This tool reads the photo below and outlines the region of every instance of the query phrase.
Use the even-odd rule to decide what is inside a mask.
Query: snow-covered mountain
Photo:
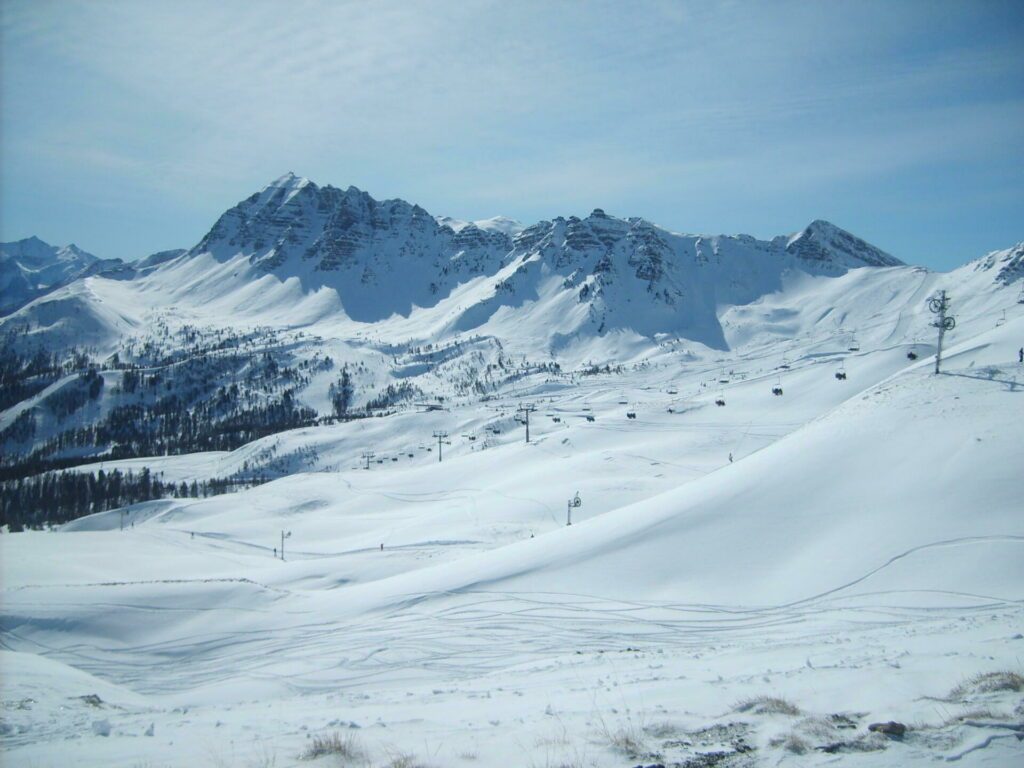
[[[336,293],[346,316],[360,322],[376,322],[397,314],[407,318],[414,310],[434,307],[477,276],[483,278],[480,288],[460,301],[450,327],[461,332],[479,328],[503,309],[514,310],[532,302],[546,305],[545,315],[561,318],[552,328],[563,336],[627,328],[645,336],[667,331],[719,347],[724,343],[715,316],[717,306],[749,302],[779,287],[783,272],[796,269],[812,274],[838,275],[853,267],[901,265],[899,261],[828,222],[816,221],[796,235],[766,242],[747,237],[677,235],[639,218],[618,219],[598,209],[585,218],[558,218],[526,227],[502,217],[474,223],[433,217],[421,208],[399,200],[378,201],[354,187],[340,190],[288,174],[226,212],[186,258],[210,256],[221,263],[244,257],[248,263],[284,282],[298,278],[305,294],[327,287]]]
[[[112,435],[127,409],[141,406],[137,392],[128,397],[113,370],[107,389],[85,380],[64,383],[56,362],[24,387],[36,399],[10,400],[0,415],[0,434],[23,436],[4,443],[9,455],[67,461],[109,451],[176,450],[224,445],[213,423],[245,421],[215,393],[233,386],[261,426],[246,439],[273,428],[303,423],[333,413],[340,369],[352,370],[351,407],[387,407],[415,399],[479,396],[498,391],[528,370],[575,371],[643,365],[657,359],[724,368],[731,357],[787,347],[793,355],[828,354],[863,343],[925,349],[932,336],[926,298],[935,290],[949,288],[962,330],[985,328],[988,314],[1015,306],[1024,262],[1021,246],[984,256],[947,275],[912,267],[830,223],[816,220],[798,233],[762,240],[744,235],[696,235],[671,232],[642,218],[618,218],[598,208],[585,217],[558,217],[525,227],[501,217],[473,223],[436,216],[403,200],[379,201],[353,186],[343,190],[287,174],[223,213],[200,243],[185,251],[168,251],[55,288],[0,321],[6,347],[25,361],[41,350],[52,356],[89,347],[97,362],[168,371],[141,403],[168,414],[183,406],[203,410],[203,427],[148,421],[167,433],[154,444],[141,437],[134,448]],[[97,444],[65,444],[64,402],[78,404],[75,417],[104,436]],[[28,241],[22,263],[48,264],[57,258],[38,241]],[[94,392],[94,402],[81,401],[80,392]]]
[[[502,335],[504,326],[527,322],[543,330],[544,345],[558,348],[618,330],[649,338],[666,333],[722,349],[726,342],[716,314],[721,306],[749,303],[780,288],[787,273],[838,276],[853,268],[900,266],[900,261],[833,225],[817,220],[799,234],[763,241],[747,236],[706,236],[676,234],[640,218],[620,219],[597,209],[585,218],[562,217],[525,227],[501,217],[472,223],[430,215],[420,207],[401,200],[379,201],[353,186],[343,190],[287,174],[225,212],[197,245],[182,254],[162,253],[136,265],[137,286],[151,306],[169,297],[176,306],[215,307],[222,315],[262,321],[271,312],[276,321],[304,324],[329,317],[343,317],[362,324],[415,316],[418,326],[442,335],[472,331]],[[38,309],[29,308],[25,314],[31,326],[50,325],[31,318]],[[79,305],[73,291],[61,298]]]
[[[17,242],[0,243],[0,315],[12,312],[30,301],[74,280],[92,275],[109,272],[115,272],[124,264],[118,259],[100,259],[72,244],[65,246],[51,246],[34,236]]]
[[[71,521],[57,530],[0,534],[0,751],[18,764],[65,764],[69,746],[89,765],[299,765],[335,748],[364,765],[754,766],[764,764],[1011,765],[1019,751],[1024,530],[1019,499],[1022,369],[1016,359],[1024,328],[1024,243],[981,256],[946,274],[909,266],[825,221],[777,238],[684,234],[599,211],[522,226],[509,220],[462,221],[288,175],[226,212],[195,248],[155,254],[119,273],[72,280],[0,320],[0,525],[15,531]],[[945,336],[943,375],[933,374],[937,334],[928,299],[944,289],[955,324]]]

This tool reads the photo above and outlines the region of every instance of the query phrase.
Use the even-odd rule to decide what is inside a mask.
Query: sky
[[[825,218],[909,263],[945,270],[1024,238],[1024,1],[711,2],[568,0],[314,2],[0,0],[0,241],[36,236],[59,246],[71,242],[99,256],[135,259],[160,250],[195,245],[223,211],[288,171],[339,187],[357,186],[379,199],[401,197],[435,214],[475,220],[503,214],[527,223],[602,209],[615,216],[641,216],[676,232],[772,236],[798,231],[813,219]]]

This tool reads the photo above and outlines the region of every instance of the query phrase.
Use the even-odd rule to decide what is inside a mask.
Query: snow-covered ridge
[[[52,246],[33,236],[22,240],[8,243],[0,243],[0,315],[9,313],[32,300],[74,280],[94,274],[113,273],[125,265],[118,259],[101,259],[73,244],[62,246]]]
[[[289,172],[228,210],[185,256],[156,269],[151,281],[155,288],[163,276],[178,303],[206,303],[214,299],[232,312],[251,311],[250,286],[265,275],[293,288],[273,291],[283,303],[300,304],[324,290],[337,301],[318,300],[318,312],[339,312],[355,321],[371,323],[423,314],[420,310],[435,310],[429,323],[448,331],[484,330],[528,312],[561,339],[627,330],[650,338],[659,333],[678,334],[718,348],[725,343],[715,314],[721,306],[749,302],[778,289],[787,270],[837,277],[853,268],[902,265],[898,260],[829,222],[815,221],[797,235],[764,241],[747,236],[697,236],[676,234],[638,217],[618,218],[596,208],[588,217],[561,217],[527,226],[503,217],[471,222],[432,215],[419,206],[400,199],[378,200],[356,187],[321,186]],[[230,262],[234,265],[226,281],[223,266]]]

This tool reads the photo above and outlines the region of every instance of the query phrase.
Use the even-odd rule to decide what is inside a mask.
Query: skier
[[[730,463],[733,463],[733,455],[730,451],[728,458]]]
[[[1021,347],[1018,354],[1019,356],[1019,361],[1020,363],[1024,363],[1024,347]]]

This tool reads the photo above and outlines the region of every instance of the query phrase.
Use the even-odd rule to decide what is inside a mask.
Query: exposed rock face
[[[693,338],[715,347],[724,343],[715,314],[717,305],[750,301],[778,287],[783,271],[794,268],[814,274],[837,275],[855,267],[900,265],[900,261],[827,222],[815,221],[798,234],[763,242],[748,236],[691,236],[672,233],[640,218],[620,219],[596,208],[588,217],[559,217],[524,228],[502,217],[475,223],[433,217],[422,208],[399,199],[379,201],[357,188],[322,187],[289,173],[226,212],[190,254],[209,253],[222,260],[242,254],[261,271],[286,279],[297,276],[307,288],[329,287],[336,290],[347,313],[355,319],[375,321],[396,313],[407,317],[415,307],[435,306],[468,280],[480,276],[493,280],[493,296],[479,301],[473,315],[458,322],[462,330],[478,326],[503,307],[514,308],[539,297],[543,281],[554,279],[586,312],[578,317],[593,324],[599,333],[626,326],[642,334],[689,332]]]
[[[828,222],[817,219],[799,233],[791,237],[786,245],[786,251],[805,261],[830,264],[838,268],[848,268],[862,266],[902,266],[903,262]]]

